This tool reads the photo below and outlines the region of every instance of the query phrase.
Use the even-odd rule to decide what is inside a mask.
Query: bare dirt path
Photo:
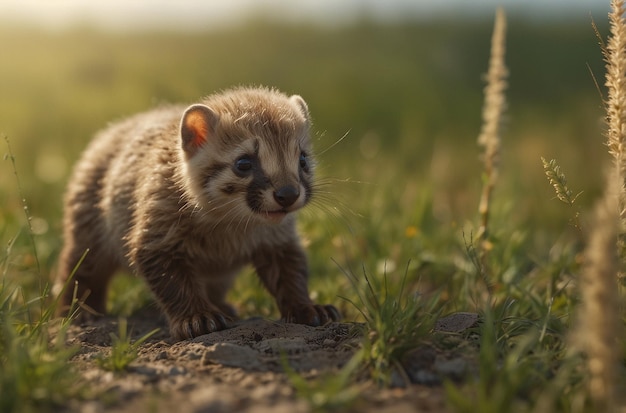
[[[125,372],[114,373],[101,369],[96,359],[111,352],[111,333],[118,334],[118,320],[110,318],[104,318],[89,325],[70,327],[68,342],[80,348],[72,361],[87,385],[97,396],[91,400],[71,403],[67,410],[92,413],[105,412],[133,413],[154,412],[273,412],[307,412],[312,410],[311,405],[298,396],[283,368],[285,360],[298,375],[310,379],[328,377],[345,365],[359,347],[361,341],[355,323],[333,323],[318,328],[259,319],[248,319],[227,330],[205,335],[189,341],[171,342],[165,321],[155,316],[137,315],[128,320],[131,337],[137,339],[155,328],[160,328],[159,332],[141,345],[138,357]],[[404,374],[394,379],[395,388],[385,389],[365,380],[359,383],[361,390],[357,400],[341,411],[368,412],[448,412],[441,383],[443,379],[461,379],[472,367],[467,358],[456,351],[443,351],[429,345],[411,352],[403,363]],[[450,331],[460,328],[443,320],[438,329]]]

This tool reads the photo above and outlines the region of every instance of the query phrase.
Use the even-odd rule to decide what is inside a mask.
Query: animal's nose
[[[279,205],[286,208],[292,205],[299,198],[300,192],[298,188],[290,185],[286,185],[274,191],[274,198]]]

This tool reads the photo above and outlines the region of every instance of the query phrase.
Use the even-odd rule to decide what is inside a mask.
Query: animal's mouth
[[[259,212],[263,217],[272,222],[276,223],[280,223],[288,213],[290,211],[288,211],[284,209],[279,209],[281,210],[269,211],[261,211]]]

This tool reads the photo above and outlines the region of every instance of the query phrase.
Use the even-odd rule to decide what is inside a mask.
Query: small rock
[[[468,329],[476,326],[479,320],[479,315],[476,313],[462,312],[458,312],[442,318],[438,320],[435,325],[435,331],[451,332],[458,333],[464,331]]]
[[[335,347],[336,345],[336,341],[331,339],[326,339],[322,342],[322,346],[327,347]]]
[[[231,367],[238,367],[248,369],[261,369],[262,365],[258,358],[260,353],[246,346],[242,346],[230,343],[219,343],[208,347],[206,349],[203,356],[203,364],[213,363]]]
[[[168,375],[171,376],[183,375],[187,373],[187,371],[184,367],[174,366],[169,370]]]

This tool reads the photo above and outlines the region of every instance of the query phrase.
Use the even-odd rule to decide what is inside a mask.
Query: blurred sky
[[[102,1],[84,0],[0,0],[0,22],[41,25],[50,28],[64,28],[79,25],[95,26],[110,29],[134,30],[155,27],[183,30],[206,30],[244,21],[254,16],[268,17],[280,20],[299,21],[303,20],[332,25],[366,17],[376,20],[449,18],[462,18],[490,16],[498,5],[503,6],[509,15],[523,15],[528,18],[539,19],[589,18],[590,15],[599,20],[605,16],[609,8],[609,0],[106,0]]]

